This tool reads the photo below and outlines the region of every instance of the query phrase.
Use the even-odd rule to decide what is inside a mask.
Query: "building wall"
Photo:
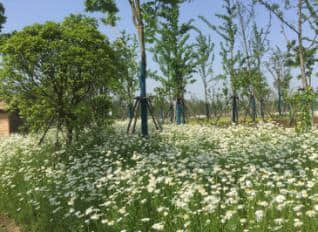
[[[2,112],[0,112],[0,136],[8,136],[10,134],[9,117],[8,113]]]

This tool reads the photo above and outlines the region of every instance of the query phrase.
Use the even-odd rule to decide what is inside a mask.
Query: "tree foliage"
[[[189,41],[190,36],[188,32],[192,29],[191,25],[191,21],[181,24],[180,23],[180,4],[166,4],[158,15],[158,23],[157,28],[153,37],[154,44],[150,51],[152,51],[154,56],[154,61],[158,63],[161,71],[165,77],[162,78],[168,78],[168,85],[172,88],[174,97],[182,99],[185,92],[185,88],[188,83],[193,82],[193,72],[195,72],[196,62],[196,58],[194,50],[194,44],[190,44]],[[161,81],[165,84],[165,79]]]
[[[6,19],[5,13],[5,9],[2,3],[0,3],[0,31],[2,31],[3,27],[3,25],[6,21],[7,17]]]
[[[309,53],[316,52],[318,44],[317,42],[318,28],[318,17],[316,12],[318,8],[317,7],[317,2],[310,0],[299,0],[294,4],[288,0],[282,1],[278,4],[273,2],[269,0],[255,0],[253,1],[258,2],[264,6],[276,16],[283,24],[285,26],[295,33],[297,37],[297,44],[295,40],[288,41],[288,46],[289,52],[292,52],[291,57],[296,55],[299,57],[293,60],[290,60],[290,64],[298,66],[300,69],[300,78],[302,82],[302,88],[310,87],[310,76],[307,75],[312,71],[306,69],[309,68],[310,70],[311,62],[315,62]],[[297,12],[297,24],[293,24],[284,14],[284,9],[290,10],[291,8]],[[304,25],[307,25],[309,30],[304,30]]]
[[[1,52],[3,56],[0,92],[2,97],[13,109],[18,108],[22,116],[33,131],[44,130],[54,125],[58,128],[65,128],[67,132],[67,139],[69,143],[73,140],[73,135],[78,133],[85,127],[97,122],[105,117],[105,110],[107,110],[109,92],[115,80],[116,70],[120,68],[115,53],[105,36],[98,31],[96,20],[80,15],[70,15],[62,23],[48,22],[42,25],[36,24],[27,27],[8,38],[1,47]]]
[[[163,4],[157,14],[157,25],[151,40],[154,41],[153,46],[150,50],[153,51],[154,61],[158,63],[163,76],[158,78],[166,89],[171,93],[173,98],[177,101],[176,112],[180,102],[181,111],[184,111],[183,100],[184,102],[184,95],[186,91],[186,86],[190,83],[194,82],[194,77],[192,74],[196,71],[195,69],[197,64],[195,52],[194,51],[194,44],[189,42],[190,36],[189,32],[192,28],[192,20],[185,23],[180,23],[180,11],[181,1],[177,1],[174,3],[169,3]],[[177,114],[177,122],[180,120]]]
[[[232,121],[237,123],[238,119],[237,98],[238,98],[237,94],[239,87],[239,81],[238,76],[236,72],[237,67],[241,54],[235,50],[237,39],[237,35],[238,31],[237,24],[233,21],[237,16],[238,10],[237,6],[233,0],[223,0],[223,7],[226,13],[222,14],[215,14],[216,17],[221,20],[220,24],[216,26],[212,24],[205,18],[201,16],[200,17],[206,24],[222,38],[222,42],[220,44],[221,49],[220,54],[222,61],[223,70],[223,74],[218,77],[229,80],[233,96],[232,97]]]
[[[196,38],[196,44],[195,46],[198,59],[197,62],[198,63],[197,70],[202,80],[204,90],[205,104],[206,115],[208,119],[210,118],[209,99],[210,86],[209,86],[212,81],[215,80],[213,76],[214,72],[213,67],[213,63],[215,58],[214,49],[215,45],[212,41],[211,37],[210,36],[206,36],[204,35],[200,32],[198,36]]]
[[[138,88],[138,76],[139,70],[137,60],[137,50],[138,46],[136,38],[131,36],[124,31],[122,31],[120,37],[114,41],[113,46],[118,55],[119,63],[123,66],[123,70],[118,70],[122,73],[118,78],[118,86],[116,89],[116,93],[128,104],[132,104],[136,92]]]
[[[287,97],[289,88],[290,86],[290,81],[292,78],[291,71],[289,66],[287,66],[287,59],[288,61],[287,53],[282,51],[278,46],[275,50],[273,50],[271,55],[269,59],[266,63],[267,70],[269,71],[272,76],[274,80],[274,87],[276,88],[278,96],[278,106],[277,104],[279,116],[280,115],[282,114],[282,100]]]
[[[201,16],[199,17],[224,40],[220,43],[221,49],[220,55],[222,59],[223,68],[224,72],[224,78],[229,78],[231,85],[232,91],[235,92],[238,88],[237,82],[235,74],[236,65],[238,64],[240,54],[235,51],[236,39],[237,34],[238,30],[237,26],[234,20],[237,16],[237,5],[231,0],[224,0],[223,8],[225,9],[225,14],[216,14],[216,17],[221,20],[221,24],[216,26],[212,24],[205,18]]]
[[[314,46],[312,47],[304,47],[303,50],[304,56],[303,56],[305,68],[305,74],[308,79],[309,84],[312,85],[311,81],[315,64],[318,60],[316,57],[318,46]],[[299,46],[297,45],[295,40],[290,40],[292,41],[288,41],[287,48],[287,56],[286,65],[287,65],[293,68],[298,68],[300,65],[300,59],[298,55],[299,51]],[[298,75],[298,78],[301,79],[301,75]]]

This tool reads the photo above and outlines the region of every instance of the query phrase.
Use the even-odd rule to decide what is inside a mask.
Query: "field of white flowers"
[[[163,132],[155,133],[148,139],[124,134],[124,125],[117,124],[114,133],[106,132],[94,137],[88,134],[75,146],[69,149],[53,152],[53,145],[47,144],[38,147],[38,139],[31,137],[14,136],[0,141],[0,212],[6,212],[25,227],[26,231],[77,232],[85,231],[96,232],[165,231],[169,232],[194,231],[208,232],[213,231],[305,231],[312,232],[318,230],[318,130],[298,135],[291,129],[285,129],[269,124],[265,124],[254,127],[235,126],[228,128],[205,127],[197,125],[177,126],[165,126]]]

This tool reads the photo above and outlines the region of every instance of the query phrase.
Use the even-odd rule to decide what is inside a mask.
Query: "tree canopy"
[[[3,24],[6,22],[5,9],[2,3],[0,3],[0,30],[1,32],[3,28]]]
[[[0,95],[13,108],[19,109],[21,115],[26,121],[28,126],[33,130],[44,130],[54,125],[61,129],[65,128],[68,136],[68,143],[72,141],[74,132],[81,130],[86,125],[97,122],[101,109],[105,109],[107,104],[107,97],[115,80],[117,70],[121,69],[117,62],[116,54],[105,36],[98,31],[96,20],[80,15],[70,15],[62,23],[48,22],[44,24],[36,24],[27,27],[9,37],[0,47],[3,57],[1,75]]]

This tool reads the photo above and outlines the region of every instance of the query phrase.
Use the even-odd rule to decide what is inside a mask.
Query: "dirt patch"
[[[4,229],[5,231],[6,232],[22,232],[22,230],[16,225],[14,221],[6,216],[2,215],[0,215],[0,227]]]

